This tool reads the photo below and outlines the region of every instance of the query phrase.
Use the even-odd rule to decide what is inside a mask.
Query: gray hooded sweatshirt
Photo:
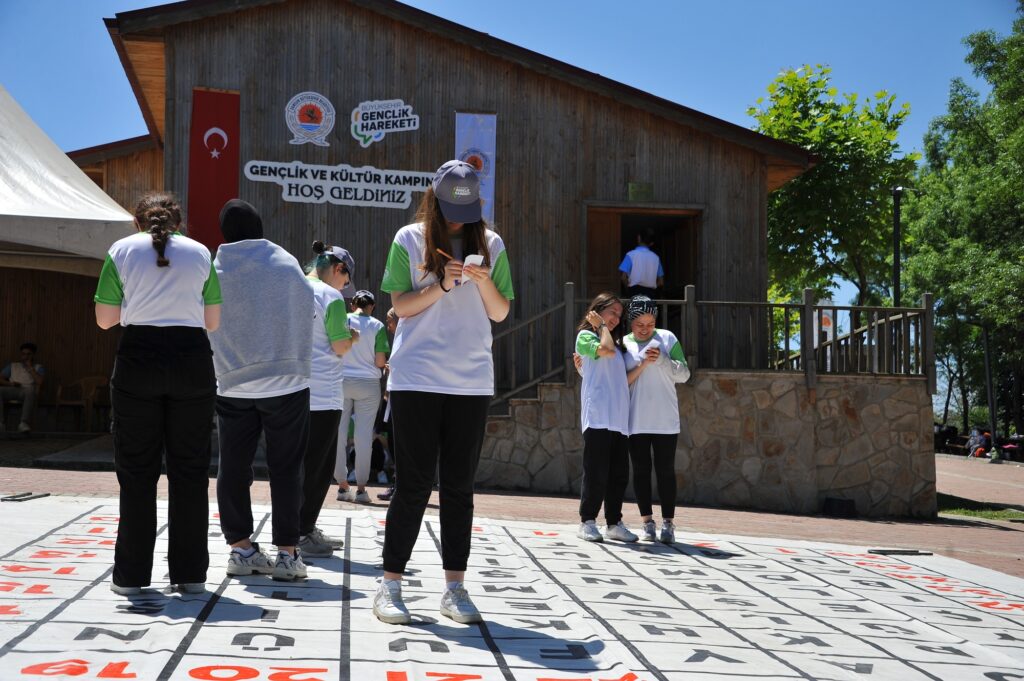
[[[224,301],[219,329],[209,335],[214,354],[214,364],[220,393],[229,391],[241,384],[256,380],[282,376],[300,376],[309,378],[312,346],[313,293],[297,260],[284,249],[265,239],[249,239],[220,245],[214,262]]]

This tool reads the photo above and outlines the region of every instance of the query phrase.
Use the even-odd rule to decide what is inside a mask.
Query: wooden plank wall
[[[155,148],[112,158],[82,167],[86,171],[100,171],[104,177],[102,187],[106,193],[129,212],[133,212],[140,197],[148,191],[163,191],[164,165],[163,151]]]
[[[23,342],[30,341],[38,344],[37,360],[46,367],[47,377],[41,397],[44,403],[51,403],[55,397],[58,384],[67,384],[88,376],[110,376],[121,327],[105,331],[99,329],[95,322],[93,298],[96,286],[96,278],[52,271],[0,268],[0,320],[0,363],[5,365],[18,357],[18,348]]]

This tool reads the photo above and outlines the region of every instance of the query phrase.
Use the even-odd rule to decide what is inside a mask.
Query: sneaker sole
[[[607,537],[609,540],[624,543],[636,543],[638,540],[638,538],[628,539],[619,538],[615,537]]]
[[[385,615],[379,612],[374,608],[373,613],[377,619],[385,623],[392,624],[408,624],[412,620],[411,615]]]
[[[589,542],[594,543],[599,543],[603,542],[604,538],[599,536],[600,537],[591,538],[583,536],[577,535],[579,539]]]
[[[273,573],[273,568],[268,569],[250,568],[243,567],[237,568],[228,567],[225,573],[229,576],[248,576],[256,574],[263,575],[269,575]]]
[[[294,572],[279,572],[275,571],[271,576],[274,581],[285,581],[289,582],[307,578],[305,574]]]
[[[483,621],[482,615],[478,614],[474,615],[462,615],[442,608],[440,612],[442,615],[458,623],[467,624],[478,623]]]

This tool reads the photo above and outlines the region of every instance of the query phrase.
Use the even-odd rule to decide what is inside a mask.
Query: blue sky
[[[411,0],[408,4],[456,22],[745,127],[752,125],[746,113],[780,69],[824,62],[833,68],[833,84],[842,92],[854,91],[866,96],[884,88],[911,104],[912,112],[899,137],[904,152],[918,150],[929,121],[944,112],[950,79],[959,76],[978,86],[964,60],[963,36],[987,28],[1002,34],[1010,32],[1016,5],[1015,0],[774,0],[675,0],[616,2],[605,0],[518,0],[514,2],[469,2],[449,0]],[[145,134],[145,125],[101,19],[119,12],[160,3],[142,0],[0,0],[0,82],[62,149],[72,150]],[[834,298],[846,304],[854,293],[847,285]]]

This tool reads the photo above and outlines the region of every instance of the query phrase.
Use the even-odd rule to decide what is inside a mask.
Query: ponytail
[[[312,249],[316,256],[306,267],[307,274],[315,271],[318,277],[326,270],[333,265],[343,262],[328,251],[331,249],[322,241],[317,240],[312,243]]]
[[[167,267],[170,263],[165,254],[166,247],[171,235],[179,229],[181,221],[181,211],[180,206],[174,196],[169,193],[150,193],[143,196],[135,208],[134,218],[140,230],[148,232],[152,237],[152,244],[157,253],[157,267]]]

